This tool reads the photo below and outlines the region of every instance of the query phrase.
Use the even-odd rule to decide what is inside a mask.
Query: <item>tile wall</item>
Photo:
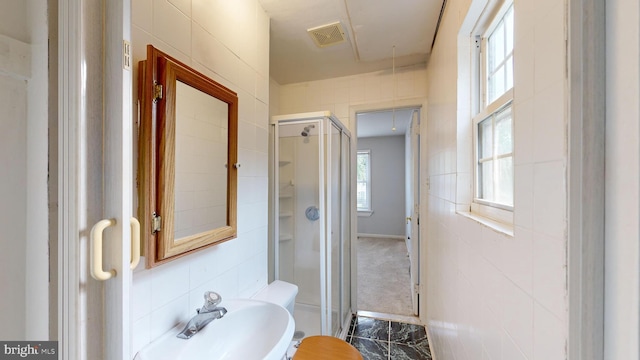
[[[506,235],[456,213],[456,209],[468,209],[472,194],[470,187],[472,176],[470,133],[469,104],[463,89],[469,77],[464,65],[457,67],[452,59],[459,58],[459,51],[469,51],[470,46],[458,45],[460,28],[472,1],[455,0],[448,2],[428,67],[427,159],[421,162],[428,167],[428,178],[422,184],[423,203],[426,207],[426,247],[422,257],[426,266],[426,308],[428,327],[432,337],[432,351],[438,359],[483,359],[502,360],[564,359],[567,334],[566,274],[566,198],[567,134],[564,36],[565,32],[565,6],[562,0],[515,0],[516,32],[514,54],[515,203],[513,236]]]
[[[146,45],[151,44],[224,85],[237,92],[239,99],[239,161],[242,165],[238,178],[238,238],[150,270],[138,268],[134,273],[131,315],[132,319],[132,357],[142,347],[169,330],[179,322],[188,319],[202,303],[204,290],[219,291],[224,298],[249,297],[267,284],[268,141],[269,92],[269,18],[256,0],[245,0],[210,2],[183,0],[135,0],[133,4],[132,44],[135,65],[146,58]],[[137,66],[135,66],[133,79],[137,79]]]

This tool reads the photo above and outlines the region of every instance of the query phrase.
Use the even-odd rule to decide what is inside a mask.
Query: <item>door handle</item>
[[[90,233],[90,273],[93,278],[99,281],[107,280],[116,275],[116,271],[112,269],[108,271],[104,271],[102,266],[103,234],[105,228],[116,224],[115,220],[111,219],[103,219],[94,225]]]
[[[130,221],[131,231],[131,257],[130,268],[131,270],[135,269],[138,265],[140,261],[140,223],[135,217],[131,217]]]

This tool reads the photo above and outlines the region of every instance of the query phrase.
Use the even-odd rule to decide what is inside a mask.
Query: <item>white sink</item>
[[[293,336],[295,325],[293,318],[285,308],[275,304],[257,300],[241,299],[223,300],[219,306],[225,307],[228,311],[223,318],[214,320],[188,340],[175,337],[184,327],[186,323],[182,323],[145,347],[137,354],[134,360],[176,360],[187,359],[192,360],[205,359],[209,360],[220,359],[251,359],[281,360],[285,354]]]

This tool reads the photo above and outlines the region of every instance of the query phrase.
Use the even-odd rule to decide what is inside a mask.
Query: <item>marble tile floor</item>
[[[432,360],[429,344],[426,335],[425,327],[421,325],[379,319],[357,315],[353,316],[346,340],[359,350],[365,360]]]

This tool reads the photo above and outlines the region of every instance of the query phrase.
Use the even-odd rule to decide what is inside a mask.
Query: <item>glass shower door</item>
[[[304,327],[300,329],[308,335],[321,333],[322,284],[324,276],[322,248],[324,244],[321,228],[322,221],[321,212],[320,166],[322,161],[319,137],[319,121],[307,122],[281,123],[277,128],[278,143],[277,148],[277,176],[278,186],[277,211],[278,215],[277,224],[277,278],[298,285],[295,309],[296,322]]]

